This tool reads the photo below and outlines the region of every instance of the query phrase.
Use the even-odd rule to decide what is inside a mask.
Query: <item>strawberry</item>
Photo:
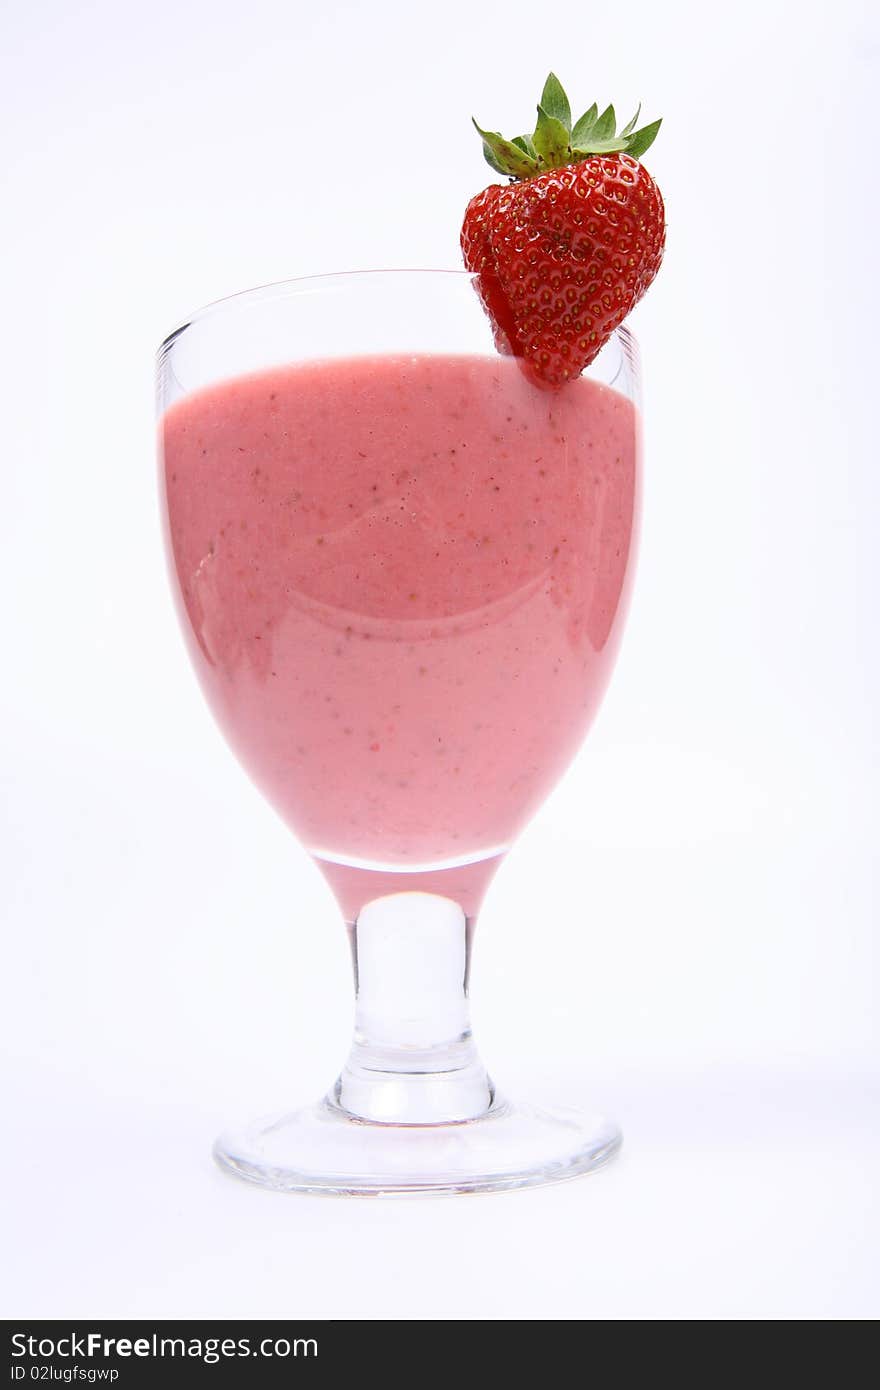
[[[509,141],[476,125],[488,164],[511,182],[490,185],[468,203],[460,240],[466,267],[478,276],[478,290],[492,323],[498,348],[526,359],[542,384],[556,388],[580,374],[647,290],[659,270],[665,243],[664,205],[658,186],[638,160],[657,136],[660,120],[635,130],[639,113],[617,134],[614,108],[610,106],[600,115],[595,104],[573,125],[568,97],[552,72],[543,88],[535,133]]]

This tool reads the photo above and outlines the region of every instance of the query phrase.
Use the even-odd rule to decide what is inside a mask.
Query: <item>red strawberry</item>
[[[665,243],[664,205],[657,185],[638,160],[657,135],[660,120],[635,131],[638,113],[618,135],[613,106],[599,115],[594,104],[572,128],[570,105],[558,79],[551,73],[543,90],[535,133],[510,141],[479,128],[486,159],[495,170],[513,180],[505,185],[492,184],[469,202],[462,227],[461,244],[467,269],[479,275],[478,288],[494,327],[497,346],[529,361],[540,380],[553,388],[580,374],[647,290],[660,267]]]

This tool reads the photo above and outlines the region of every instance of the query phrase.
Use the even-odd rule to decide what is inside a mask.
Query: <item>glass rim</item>
[[[198,325],[218,312],[238,306],[247,307],[248,303],[258,304],[273,299],[281,300],[324,287],[338,286],[340,282],[361,279],[379,280],[385,277],[426,276],[448,276],[461,282],[465,280],[478,281],[479,273],[460,268],[438,267],[385,267],[326,272],[294,277],[266,283],[219,297],[195,310],[163,339],[156,352],[160,359],[178,338],[191,327]],[[608,341],[620,337],[623,348],[636,346],[636,338],[624,322],[613,330]]]

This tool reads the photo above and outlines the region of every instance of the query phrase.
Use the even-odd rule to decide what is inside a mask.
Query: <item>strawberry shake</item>
[[[305,845],[321,860],[400,871],[429,870],[502,853],[557,780],[586,732],[611,672],[627,592],[636,508],[638,419],[632,403],[610,387],[582,378],[558,393],[537,389],[510,358],[428,355],[321,362],[262,372],[200,390],[172,406],[161,423],[172,561],[191,655],[212,709],[246,770]]]

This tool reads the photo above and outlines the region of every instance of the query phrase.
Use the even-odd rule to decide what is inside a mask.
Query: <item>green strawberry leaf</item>
[[[594,125],[598,115],[598,107],[594,102],[591,107],[583,114],[573,127],[571,134],[573,146],[582,144]]]
[[[591,136],[584,147],[575,148],[572,152],[576,161],[595,155],[622,152],[628,152],[629,147],[627,141],[620,137],[616,137],[603,140],[594,140]]]
[[[570,155],[570,134],[565,125],[558,119],[550,114],[539,104],[537,124],[532,138],[535,150],[546,167],[558,167],[566,163]]]
[[[531,158],[537,161],[537,152],[529,135],[523,135],[522,136],[514,137],[512,143],[525,153]]]
[[[482,138],[484,147],[491,153],[493,159],[486,159],[496,171],[508,177],[528,178],[537,172],[537,161],[515,144],[503,138],[499,133],[485,131],[480,128],[476,120],[472,118],[474,126]]]
[[[634,130],[640,114],[641,104],[639,105],[636,112],[632,119],[627,124],[620,133],[622,137],[627,137],[631,135]]]
[[[540,105],[549,116],[559,121],[565,128],[567,133],[571,133],[571,112],[569,100],[558,78],[551,71],[546,80],[541,97]]]
[[[495,172],[505,177],[509,177],[506,169],[496,158],[492,151],[491,147],[484,141],[482,146],[484,159]]]
[[[651,145],[655,139],[662,123],[662,118],[643,127],[628,137],[626,148],[627,152],[636,159],[640,158]]]
[[[614,137],[616,129],[616,117],[613,105],[609,105],[597,119],[590,132],[591,142],[595,139],[605,140]]]

